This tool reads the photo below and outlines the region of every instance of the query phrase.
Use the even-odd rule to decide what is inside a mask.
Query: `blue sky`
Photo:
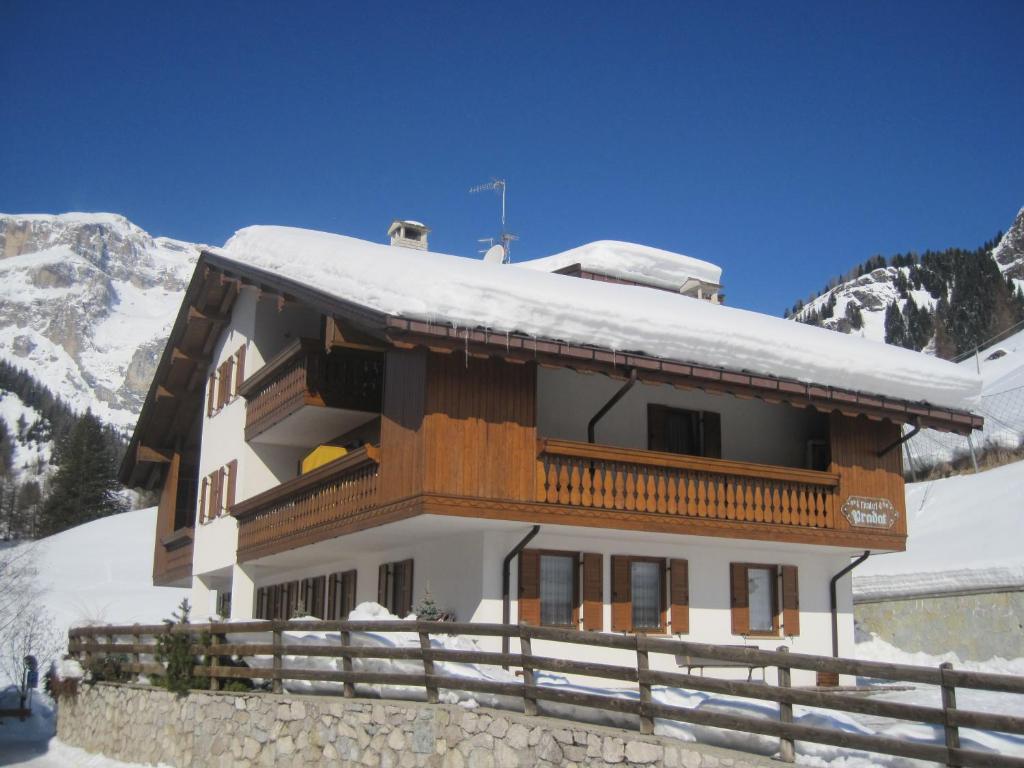
[[[873,253],[976,245],[1009,226],[1024,200],[1023,2],[540,3],[466,4],[188,2],[172,3],[0,1],[0,212],[115,211],[153,233],[217,245],[247,224],[272,223],[317,228],[380,241],[394,216],[427,221],[433,249],[471,256],[478,239],[498,232],[498,200],[489,194],[470,196],[467,188],[496,176],[508,178],[510,227],[522,237],[513,252],[518,261],[604,238],[643,242],[722,264],[728,303],[775,314]]]

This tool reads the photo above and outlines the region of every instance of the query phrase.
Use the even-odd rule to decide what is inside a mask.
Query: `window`
[[[407,616],[412,610],[413,576],[413,559],[379,565],[378,592],[378,602],[396,616],[403,617]]]
[[[324,596],[326,580],[325,575],[258,588],[256,592],[256,605],[255,618],[267,620],[285,620],[298,616],[313,616],[317,618],[324,618]]]
[[[774,637],[783,634],[790,636],[799,635],[799,606],[798,569],[794,566],[781,566],[761,564],[746,564],[732,563],[731,568],[731,592],[732,632],[737,635]]]
[[[237,477],[237,459],[232,461],[203,478],[200,495],[200,522],[208,522],[219,517],[230,510],[236,499]]]
[[[714,458],[721,458],[721,415],[715,412],[670,408],[662,405],[648,404],[648,446],[650,450]]]
[[[584,630],[603,630],[603,602],[602,557],[597,554],[544,550],[524,550],[519,556],[518,617],[521,623],[572,628],[579,628],[581,615],[580,606],[581,569],[582,569],[583,605],[582,617]]]
[[[356,569],[332,574],[328,578],[328,586],[326,620],[342,620],[347,619],[349,614],[354,608],[356,604]]]
[[[231,599],[232,593],[229,591],[218,591],[217,596],[217,616],[224,618],[229,618],[231,613]]]
[[[576,555],[542,554],[540,558],[540,596],[541,624],[548,626],[575,626],[576,606]]]
[[[630,564],[632,622],[634,630],[660,629],[663,623],[662,610],[663,563],[644,560],[634,560]]]

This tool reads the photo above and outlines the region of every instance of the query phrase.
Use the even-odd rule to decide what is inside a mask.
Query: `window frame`
[[[629,615],[628,629],[620,630],[636,634],[669,634],[669,606],[668,563],[669,558],[665,557],[624,555],[612,555],[612,603],[615,603],[615,568],[614,563],[619,560],[625,562],[628,581]],[[632,566],[633,562],[648,562],[657,564],[659,568],[659,607],[658,612],[660,624],[656,627],[649,627],[637,628],[634,623],[633,600]]]
[[[720,412],[691,408],[686,408],[666,405],[659,403],[647,403],[647,449],[677,455],[721,459],[722,433]],[[652,427],[657,421],[662,421],[674,414],[685,414],[696,423],[697,453],[685,453],[670,450],[667,446],[655,447],[655,432]],[[715,433],[709,441],[709,425],[712,421],[716,423]]]
[[[581,553],[577,551],[542,549],[533,549],[538,558],[537,564],[538,604],[539,626],[579,630],[580,626],[580,579]],[[542,560],[543,556],[554,557],[567,557],[571,559],[571,572],[573,576],[572,603],[572,615],[570,624],[557,624],[543,623],[543,607],[541,595],[542,567]]]
[[[744,637],[765,638],[775,638],[782,637],[782,618],[783,608],[779,581],[782,573],[782,565],[769,563],[744,563],[731,563],[730,578],[735,580],[737,568],[741,571],[744,587],[746,618],[745,632],[739,634]],[[749,574],[750,569],[768,570],[770,574],[772,618],[772,630],[756,630],[751,627],[750,618],[750,607]],[[730,583],[730,592],[735,595],[735,584]],[[730,610],[735,611],[738,606],[732,605]]]

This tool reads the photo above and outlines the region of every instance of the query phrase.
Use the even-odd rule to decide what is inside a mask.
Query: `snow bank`
[[[906,552],[871,557],[854,572],[854,596],[860,598],[881,598],[960,591],[1024,587],[1024,553],[1021,548],[1021,532],[1024,528],[1024,507],[1020,500],[1024,487],[1024,462],[1018,462],[976,474],[964,475],[908,485],[906,489],[908,537]]]
[[[310,287],[382,312],[411,319],[512,332],[623,351],[629,350],[679,361],[781,377],[969,411],[977,405],[982,382],[975,374],[946,362],[903,349],[765,315],[641,287],[610,284],[440,254],[381,245],[339,235],[285,227],[255,226],[238,231],[217,254],[243,265],[280,275]]]
[[[688,279],[695,278],[707,283],[720,284],[722,269],[716,265],[687,256],[647,246],[625,242],[604,240],[591,243],[551,256],[517,263],[513,266],[540,271],[551,272],[579,263],[582,269],[671,290],[678,291]]]

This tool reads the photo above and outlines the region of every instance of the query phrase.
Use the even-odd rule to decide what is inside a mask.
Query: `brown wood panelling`
[[[669,580],[671,633],[676,634],[685,634],[689,632],[689,600],[688,577],[688,561],[684,559],[671,559],[669,566]]]
[[[731,620],[731,630],[733,635],[745,635],[749,633],[749,599],[746,566],[742,564],[732,563],[730,567]]]
[[[604,600],[603,579],[603,556],[598,553],[585,553],[581,555],[583,571],[582,586],[583,608],[583,630],[603,631],[604,627],[603,618]]]
[[[790,565],[781,566],[783,628],[784,634],[788,636],[796,636],[800,635],[799,596],[799,590],[798,567]]]
[[[396,350],[387,352],[385,365],[383,411],[381,421],[381,465],[378,490],[380,504],[385,504],[422,493],[425,461],[423,436],[424,398],[426,383],[426,354],[423,350],[409,351]]]
[[[877,453],[900,439],[901,426],[888,421],[871,421],[864,417],[851,417],[832,412],[830,422],[831,471],[839,476],[840,484],[837,490],[835,522],[837,530],[856,530],[868,532],[872,529],[854,528],[840,511],[844,502],[851,496],[889,499],[898,512],[898,520],[888,533],[903,537],[907,533],[904,483],[902,473],[902,451],[898,445],[880,458]]]
[[[178,488],[181,477],[181,453],[175,450],[167,467],[158,507],[153,567],[153,584],[159,586],[176,584],[191,575],[193,546],[189,535],[187,543],[176,545],[171,549],[162,543],[175,533],[175,523],[178,501]]]
[[[533,497],[535,479],[535,400],[536,372],[533,364],[518,365],[495,359],[479,359],[455,354],[430,354],[427,360],[427,380],[424,423],[425,481],[428,492],[526,501]]]
[[[630,631],[632,627],[632,611],[631,594],[630,561],[628,557],[611,555],[611,585],[612,589],[611,626],[612,631]]]
[[[518,612],[519,622],[539,626],[540,624],[540,552],[536,550],[524,550],[519,554],[518,599]]]

